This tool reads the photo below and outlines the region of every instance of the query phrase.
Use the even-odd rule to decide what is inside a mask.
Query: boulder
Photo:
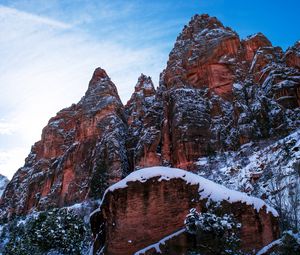
[[[163,251],[172,250],[172,253],[167,252],[162,254],[182,254],[192,245],[191,238],[184,230],[184,221],[191,208],[197,208],[199,212],[206,211],[210,203],[220,203],[223,213],[231,213],[242,225],[240,232],[243,251],[257,251],[277,238],[279,233],[277,218],[277,212],[266,204],[260,199],[248,196],[244,193],[231,190],[189,172],[175,168],[159,167],[153,167],[136,171],[131,174],[121,181],[108,188],[105,193],[100,207],[92,214],[90,219],[94,238],[95,238],[93,254],[101,250],[106,254],[114,255],[139,254],[157,254],[159,250]]]

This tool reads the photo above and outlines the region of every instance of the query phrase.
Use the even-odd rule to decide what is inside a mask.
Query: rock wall
[[[128,163],[125,144],[125,136],[127,128],[123,105],[117,93],[117,89],[103,69],[96,69],[90,82],[89,87],[85,95],[78,104],[74,104],[70,107],[62,110],[53,118],[51,118],[48,124],[43,130],[41,140],[33,146],[24,166],[17,171],[3,194],[0,213],[1,217],[11,217],[16,214],[24,214],[33,209],[42,210],[52,207],[59,207],[73,204],[84,200],[88,197],[101,196],[101,191],[113,183],[117,182],[128,173]]]
[[[166,67],[161,74],[159,87],[155,89],[150,77],[143,75],[139,78],[131,98],[125,106],[121,102],[115,86],[102,68],[96,69],[85,95],[80,102],[60,111],[43,130],[41,140],[34,145],[23,167],[18,170],[4,192],[0,204],[0,218],[9,218],[16,214],[25,214],[34,209],[41,210],[51,207],[59,207],[83,201],[88,198],[99,198],[107,187],[139,168],[157,165],[179,167],[190,170],[197,168],[196,162],[199,157],[208,156],[218,151],[236,150],[244,143],[272,137],[278,137],[290,132],[299,126],[300,112],[300,96],[299,41],[284,53],[280,47],[273,47],[269,40],[260,33],[241,40],[236,32],[222,24],[217,18],[206,15],[195,15],[179,35],[172,50]]]
[[[149,121],[142,131],[143,135],[151,138],[149,143],[142,143],[142,148],[136,148],[138,154],[144,158],[155,159],[154,162],[188,169],[196,168],[194,163],[199,157],[206,156],[217,150],[235,150],[241,145],[250,141],[283,135],[294,129],[297,125],[294,120],[299,119],[299,100],[300,74],[297,60],[299,53],[299,43],[292,47],[284,54],[280,47],[273,47],[270,41],[261,33],[249,37],[241,41],[236,32],[225,26],[214,17],[206,15],[195,15],[178,37],[169,57],[167,65],[161,75],[160,82],[153,105],[148,111],[148,120],[153,116],[156,122]],[[147,166],[143,160],[136,160],[135,168]]]
[[[232,191],[198,176],[178,169],[158,167],[138,170],[107,190],[100,208],[91,216],[91,223],[95,239],[94,254],[105,246],[105,254],[116,255],[133,254],[159,241],[165,237],[183,228],[185,218],[191,208],[196,208],[200,211],[207,211],[208,201],[220,202],[223,213],[232,213],[242,225],[241,232],[242,247],[246,251],[258,250],[278,237],[278,226],[276,214],[259,199],[248,197],[241,193]],[[187,249],[189,241],[186,232],[174,237],[182,240],[172,254],[182,254],[182,250]],[[153,248],[138,254],[157,254]],[[172,249],[174,242],[169,241],[169,245],[161,249]]]

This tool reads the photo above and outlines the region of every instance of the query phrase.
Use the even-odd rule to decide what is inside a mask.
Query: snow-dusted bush
[[[225,214],[220,214],[218,209],[219,208],[215,207],[207,212],[198,212],[195,208],[191,209],[185,220],[185,225],[187,230],[190,234],[194,234],[196,238],[197,247],[189,254],[226,254],[231,255],[242,254],[239,248],[240,244],[239,233],[239,229],[241,228],[241,224],[234,219],[233,215]]]
[[[17,255],[47,254],[49,252],[55,252],[59,254],[82,254],[81,251],[84,250],[85,242],[85,238],[87,235],[87,230],[82,219],[67,209],[55,209],[32,215],[24,220],[17,219],[5,225],[2,234],[1,240],[5,245],[3,252],[4,255],[8,255],[12,254]]]

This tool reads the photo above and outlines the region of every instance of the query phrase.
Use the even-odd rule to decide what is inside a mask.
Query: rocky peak
[[[24,214],[34,210],[43,210],[53,206],[59,207],[83,201],[89,197],[96,197],[100,195],[103,189],[122,178],[128,172],[128,167],[125,144],[127,125],[124,113],[124,108],[118,95],[116,87],[102,68],[96,68],[87,91],[78,104],[74,104],[70,107],[62,110],[53,118],[51,118],[48,124],[43,130],[41,140],[33,146],[24,166],[18,170],[4,192],[0,210],[0,216],[9,218],[16,214]]]
[[[284,56],[284,59],[288,66],[298,68],[300,71],[300,41],[297,41],[292,47],[288,48]]]
[[[140,108],[143,107],[149,107],[151,104],[154,98],[156,91],[150,76],[147,76],[143,74],[141,74],[135,86],[135,90],[130,99],[127,103],[126,106],[127,111],[133,111],[134,106],[136,106],[140,109],[134,109],[137,110],[145,110]],[[130,112],[129,115],[131,114]]]
[[[89,112],[94,113],[102,109],[111,105],[117,105],[118,107],[122,107],[122,103],[120,99],[115,85],[110,78],[103,69],[99,67],[100,68],[96,68],[91,79],[89,83],[88,89],[86,92],[84,97],[80,100],[79,105],[83,107],[83,109]]]
[[[170,54],[168,63],[163,75],[163,84],[168,88],[188,87],[199,88],[208,88],[218,94],[225,96],[230,92],[234,77],[232,68],[240,45],[240,41],[238,35],[229,28],[224,27],[221,22],[214,17],[206,15],[196,15],[184,29],[178,38]]]
[[[247,61],[252,61],[253,58],[257,50],[261,47],[271,47],[272,45],[265,35],[260,32],[259,33],[249,36],[244,40],[242,42],[246,52],[245,53],[245,57]]]
[[[105,78],[109,78],[105,70],[100,67],[99,67],[97,68],[96,68],[94,72],[91,80],[89,84],[89,86],[93,85],[94,84],[98,81]]]
[[[141,74],[136,85],[135,86],[135,90],[130,99],[127,103],[125,107],[127,118],[127,122],[129,127],[128,132],[128,137],[127,141],[128,153],[130,160],[130,164],[132,169],[136,168],[143,157],[142,155],[146,156],[147,160],[151,161],[151,165],[155,162],[150,159],[150,155],[143,152],[145,148],[143,138],[147,140],[146,142],[149,143],[150,139],[149,135],[151,131],[148,132],[147,128],[152,129],[157,125],[159,125],[159,120],[158,122],[155,114],[156,102],[156,91],[152,82],[151,77]],[[161,163],[157,160],[154,161],[158,164]],[[142,163],[143,166],[149,163]]]
[[[151,77],[149,76],[147,76],[143,74],[141,74],[136,85],[135,86],[135,93],[142,93],[145,97],[150,96],[151,96],[155,95],[155,91],[156,93]]]
[[[204,14],[200,15],[195,15],[191,20],[187,26],[185,26],[182,32],[179,37],[179,38],[183,40],[192,39],[192,38],[197,40],[200,36],[205,35],[212,38],[212,37],[222,33],[228,32],[232,32],[233,31],[229,28],[224,27],[222,23],[215,17],[211,17],[207,14]]]

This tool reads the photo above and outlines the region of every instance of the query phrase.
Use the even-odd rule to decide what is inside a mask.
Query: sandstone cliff
[[[215,18],[207,15],[196,15],[184,29],[177,39],[173,49],[170,54],[166,69],[162,72],[155,103],[155,113],[160,113],[161,118],[157,118],[161,124],[160,128],[155,125],[146,128],[152,135],[152,141],[145,149],[152,158],[154,153],[162,164],[166,164],[187,169],[194,169],[196,159],[202,156],[211,154],[218,150],[234,150],[246,142],[278,136],[285,134],[299,126],[299,97],[300,75],[296,60],[287,61],[289,54],[294,60],[299,55],[299,49],[298,44],[288,50],[286,54],[278,47],[273,47],[268,39],[260,33],[241,40],[236,32],[226,27]]]
[[[260,33],[241,40],[236,32],[225,26],[216,18],[205,15],[195,15],[178,37],[170,54],[166,68],[161,74],[159,86],[155,89],[150,77],[143,75],[139,78],[133,94],[125,107],[120,100],[116,87],[102,68],[96,69],[85,95],[80,102],[60,111],[43,130],[41,140],[34,145],[23,167],[18,170],[4,192],[1,200],[0,211],[0,218],[11,217],[16,214],[25,214],[31,211],[64,206],[83,201],[89,198],[99,198],[107,187],[139,168],[157,165],[171,166],[196,171],[199,158],[213,155],[217,151],[237,150],[243,143],[278,137],[289,133],[299,127],[300,111],[300,97],[299,42],[284,52],[280,47],[274,47],[264,35]]]
[[[18,170],[4,192],[1,209],[1,216],[10,217],[16,214],[24,214],[33,209],[42,210],[53,207],[60,207],[83,201],[89,197],[100,196],[102,190],[124,177],[128,172],[128,163],[125,144],[125,136],[127,128],[123,105],[117,93],[117,89],[103,69],[97,68],[94,73],[85,96],[78,103],[62,110],[53,118],[51,118],[48,124],[43,130],[41,140],[34,145],[23,167]]]
[[[93,255],[101,250],[106,254],[114,255],[149,254],[158,254],[157,250],[169,251],[162,254],[185,254],[188,247],[188,239],[184,230],[184,220],[190,208],[197,208],[205,213],[209,204],[215,202],[221,203],[222,213],[232,213],[241,222],[242,226],[240,233],[243,249],[248,252],[257,251],[277,238],[278,234],[277,212],[265,204],[262,200],[247,196],[246,194],[227,189],[194,174],[179,169],[162,167],[153,167],[136,171],[121,181],[110,187],[105,194],[100,207],[91,217],[91,225],[95,239]],[[160,240],[173,234],[168,240],[182,236],[182,242],[177,244],[176,248],[170,252],[170,246],[167,250],[168,243],[160,242]]]

